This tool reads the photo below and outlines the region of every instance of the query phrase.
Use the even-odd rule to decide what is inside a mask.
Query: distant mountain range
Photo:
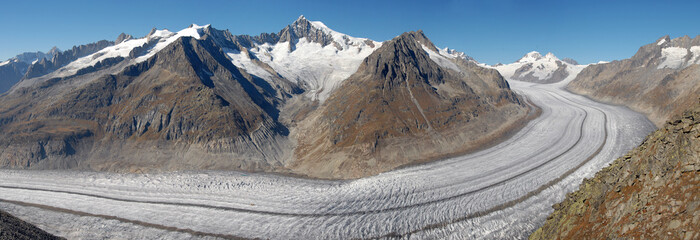
[[[692,38],[686,36],[673,39],[667,36],[641,47],[635,55],[628,59],[587,66],[566,87],[573,92],[586,95],[596,100],[626,105],[633,109],[644,113],[660,128],[648,136],[642,144],[597,173],[594,178],[584,180],[578,191],[568,194],[564,201],[554,205],[554,211],[541,228],[534,232],[530,239],[628,238],[647,239],[675,238],[697,239],[700,235],[697,231],[700,197],[700,131],[698,127],[700,120],[700,36]]]
[[[570,91],[580,94],[589,96],[597,100],[617,104],[625,105],[637,111],[644,113],[659,127],[671,116],[679,114],[695,102],[695,98],[700,90],[700,37],[692,38],[686,36],[672,39],[667,35],[652,43],[641,47],[637,53],[629,59],[616,61],[582,65],[571,59],[560,60],[550,52],[544,56],[537,52],[530,52],[516,62],[508,64],[497,64],[492,66],[481,64],[482,66],[497,69],[506,79],[540,83],[551,83],[562,82]]]
[[[264,33],[257,36],[237,35],[211,27],[194,25],[177,32],[153,29],[147,36],[138,39],[122,33],[115,41],[103,41],[80,46],[33,61],[16,84],[0,97],[0,166],[12,168],[49,169],[86,169],[135,172],[154,170],[204,169],[229,169],[282,172],[322,178],[355,178],[379,173],[407,164],[434,159],[473,149],[520,126],[529,109],[497,71],[481,67],[463,53],[435,47],[421,31],[405,33],[389,41],[383,42],[353,37],[335,31],[320,23],[301,17],[277,33]]]
[[[534,51],[529,53],[528,53],[516,62],[508,64],[499,64],[491,66],[499,71],[506,79],[542,83],[551,83],[563,81],[569,81],[575,78],[581,70],[589,65],[579,65],[575,60],[568,58],[561,60],[551,53],[547,53],[544,57],[538,52]]]
[[[590,96],[595,99],[607,102],[626,105],[635,110],[644,113],[660,128],[670,116],[679,114],[697,101],[697,97],[700,91],[700,36],[693,38],[686,36],[673,39],[665,36],[652,43],[641,47],[635,55],[628,59],[602,64],[591,65],[580,72],[576,78],[568,85],[568,89],[576,93]]]
[[[8,90],[16,83],[25,76],[29,67],[35,63],[41,60],[47,59],[51,59],[60,51],[55,47],[47,53],[41,52],[26,52],[18,55],[3,62],[0,62],[0,93],[6,92]]]

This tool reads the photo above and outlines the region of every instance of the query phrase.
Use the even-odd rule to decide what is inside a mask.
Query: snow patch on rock
[[[459,67],[453,62],[449,59],[447,58],[456,58],[457,56],[458,55],[448,53],[444,55],[436,52],[425,46],[425,45],[421,44],[422,48],[427,52],[431,60],[438,64],[440,66],[444,68],[452,69],[453,70],[459,72],[461,71]]]
[[[318,21],[310,21],[314,27],[333,37],[333,44],[323,45],[301,37],[296,43],[285,42],[257,44],[247,51],[228,51],[227,55],[237,67],[244,69],[249,73],[271,82],[273,75],[251,60],[256,59],[268,65],[282,77],[294,83],[298,83],[307,90],[306,96],[314,100],[323,101],[329,97],[333,90],[340,86],[342,82],[356,72],[363,60],[382,45],[382,43],[363,38],[356,38],[334,31]]]
[[[689,50],[685,48],[675,47],[668,47],[662,49],[662,57],[663,61],[659,65],[657,68],[660,69],[665,68],[678,69],[686,65],[685,58],[688,54]]]

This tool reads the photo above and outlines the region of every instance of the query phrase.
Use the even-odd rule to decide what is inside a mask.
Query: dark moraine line
[[[398,233],[394,232],[380,236],[368,238],[369,239],[399,238],[403,238],[419,232],[445,227],[450,224],[456,223],[483,216],[512,207],[534,196],[539,194],[548,188],[553,186],[579,169],[599,154],[607,142],[608,133],[607,120],[608,122],[607,114],[599,108],[591,107],[602,113],[604,117],[604,140],[593,154],[573,168],[570,169],[562,175],[554,179],[534,190],[518,198],[485,210],[476,212],[462,217],[445,222],[427,225],[421,228],[404,233]],[[555,94],[573,103],[573,101],[568,98],[546,90],[549,95]],[[579,108],[581,107],[575,106],[575,107]],[[583,128],[583,122],[581,128]]]
[[[51,211],[65,213],[80,216],[84,216],[101,218],[109,220],[115,220],[127,223],[139,225],[146,227],[151,228],[159,229],[168,231],[185,233],[201,237],[205,236],[212,237],[227,239],[240,240],[249,239],[245,238],[231,235],[210,233],[192,230],[193,229],[185,229],[139,221],[122,218],[114,216],[107,215],[95,214],[50,206],[39,204],[16,201],[10,200],[0,199],[0,202],[3,202],[16,205],[28,207],[33,207]]]
[[[51,192],[78,195],[117,201],[137,203],[168,205],[194,207],[206,208],[219,210],[243,212],[266,215],[304,217],[318,217],[341,216],[363,215],[402,210],[453,200],[468,195],[491,189],[516,179],[526,174],[530,173],[559,158],[570,151],[581,142],[583,135],[583,129],[589,113],[582,108],[568,103],[567,104],[582,110],[585,114],[579,130],[579,136],[576,142],[570,147],[563,152],[554,157],[543,162],[534,167],[498,182],[476,189],[448,197],[425,202],[402,206],[376,210],[335,213],[291,213],[264,211],[255,210],[240,208],[208,205],[204,204],[180,203],[155,201],[135,200],[126,199],[104,196],[93,194],[59,190],[53,190],[25,187],[6,186],[0,185],[1,188]],[[596,151],[585,160],[566,172],[564,174],[531,192],[518,198],[491,208],[473,213],[463,217],[446,222],[431,224],[415,230],[405,233],[392,233],[374,238],[379,238],[403,236],[448,225],[449,224],[462,221],[481,216],[505,209],[523,201],[538,194],[562,180],[583,166],[600,153],[607,142],[608,131],[607,124],[607,116],[604,111],[594,107],[591,107],[601,112],[604,116],[604,141],[600,145]],[[563,96],[556,94],[559,98],[563,98],[571,102],[571,100]],[[105,216],[116,219],[118,217],[110,216]],[[173,227],[161,226],[165,228],[175,228]],[[119,218],[128,221],[134,220]],[[74,210],[63,209],[67,211],[72,211]],[[553,93],[547,91],[551,96]],[[0,199],[0,201],[9,201],[5,200]],[[83,214],[93,215],[88,213]]]
[[[381,213],[402,210],[429,205],[452,200],[472,194],[488,190],[501,185],[532,172],[557,159],[569,152],[580,143],[583,135],[583,126],[589,114],[583,108],[569,104],[574,107],[581,109],[585,114],[579,130],[579,136],[576,142],[570,147],[563,152],[554,157],[543,162],[534,167],[519,173],[515,175],[497,182],[483,187],[444,198],[424,202],[396,207],[374,210],[333,213],[294,213],[276,212],[256,210],[241,208],[209,205],[205,204],[180,203],[157,201],[135,200],[112,197],[93,194],[61,190],[54,190],[26,187],[21,187],[0,185],[0,188],[29,190],[34,191],[40,191],[70,194],[110,200],[136,203],[155,204],[194,207],[206,208],[218,210],[233,211],[257,214],[279,216],[308,217],[350,216],[355,215],[363,215]],[[607,125],[606,127],[606,137],[607,135]]]
[[[110,200],[135,203],[168,205],[205,208],[218,210],[233,211],[257,214],[279,216],[306,217],[318,217],[341,216],[363,215],[380,213],[403,210],[453,200],[468,195],[484,191],[506,183],[531,172],[557,159],[572,150],[575,146],[579,144],[583,135],[583,124],[587,117],[586,111],[582,108],[575,106],[580,109],[585,113],[583,122],[579,131],[579,137],[573,145],[558,155],[532,168],[492,184],[476,189],[458,194],[448,197],[419,203],[389,208],[374,210],[333,213],[294,213],[276,212],[256,210],[242,208],[221,206],[216,206],[204,204],[165,202],[159,201],[134,200],[114,197],[105,196],[94,194],[60,190],[54,190],[38,188],[0,185],[0,188],[50,192],[77,195]]]

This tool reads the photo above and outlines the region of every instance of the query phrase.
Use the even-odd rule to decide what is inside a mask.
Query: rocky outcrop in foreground
[[[660,129],[649,135],[641,145],[596,174],[594,178],[584,180],[578,191],[568,194],[566,199],[561,203],[554,205],[554,211],[543,226],[531,235],[530,239],[700,239],[700,98],[695,98],[694,106],[681,115],[673,118]]]
[[[31,224],[25,222],[5,212],[0,210],[0,240],[23,240],[27,239],[36,240],[44,240],[63,239],[52,235],[42,230]]]

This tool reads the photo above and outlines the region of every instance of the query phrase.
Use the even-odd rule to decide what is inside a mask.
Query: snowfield
[[[562,90],[567,81],[547,85],[510,81],[511,87],[543,109],[542,114],[509,139],[491,148],[454,158],[405,168],[358,180],[344,181],[312,180],[268,174],[256,174],[237,172],[180,172],[156,174],[124,174],[89,172],[0,170],[0,208],[22,219],[35,224],[52,233],[70,238],[131,238],[146,239],[229,238],[308,239],[386,238],[393,237],[425,239],[444,238],[482,238],[497,239],[524,238],[541,225],[552,210],[551,206],[563,199],[566,193],[576,189],[584,177],[588,177],[637,145],[655,127],[644,116],[623,107],[602,104]]]

